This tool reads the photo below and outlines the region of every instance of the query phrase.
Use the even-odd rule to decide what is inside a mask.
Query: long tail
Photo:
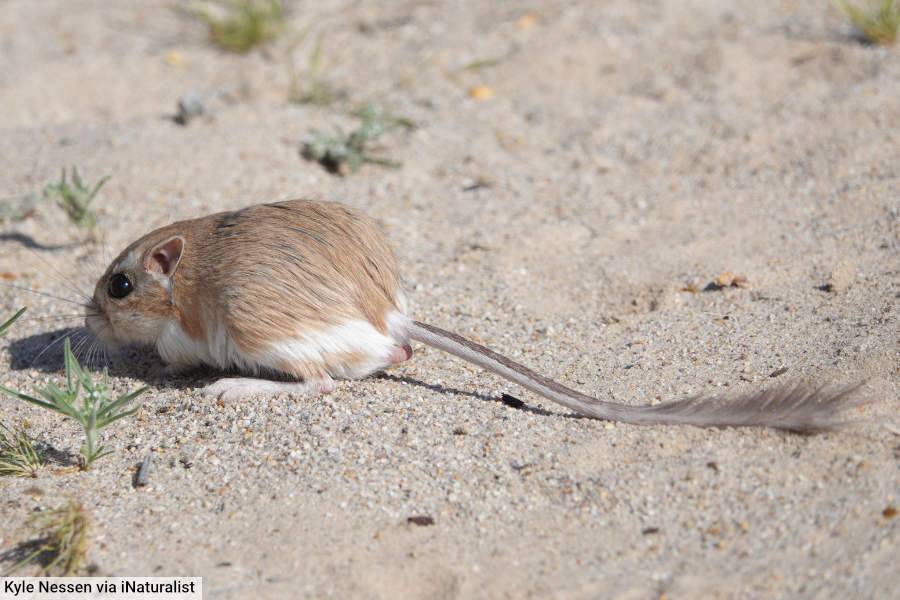
[[[446,330],[413,320],[409,326],[409,337],[493,372],[535,393],[585,415],[601,419],[637,424],[693,425],[703,427],[736,427],[743,426],[768,427],[801,432],[809,432],[833,429],[845,423],[838,418],[839,411],[862,402],[853,400],[852,395],[862,384],[815,387],[803,384],[784,385],[733,397],[694,397],[651,406],[633,406],[599,400],[553,381],[485,347]]]

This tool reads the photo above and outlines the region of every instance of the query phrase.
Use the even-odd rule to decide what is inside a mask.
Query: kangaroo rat
[[[204,393],[231,400],[258,393],[324,393],[334,390],[333,378],[359,378],[412,357],[411,339],[425,343],[491,371],[561,405],[591,417],[640,424],[687,424],[699,426],[764,426],[807,432],[836,426],[836,415],[856,386],[829,389],[787,386],[728,399],[694,398],[651,406],[632,406],[598,400],[554,382],[489,349],[450,332],[410,319],[393,252],[380,229],[365,215],[338,203],[297,200],[255,206],[174,223],[149,233],[125,248],[97,282],[86,325],[102,342],[153,346],[166,363],[176,368],[204,365],[255,375],[276,375],[280,381],[258,378],[226,377],[204,388]]]

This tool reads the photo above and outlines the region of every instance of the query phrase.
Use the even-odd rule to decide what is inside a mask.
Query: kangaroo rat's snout
[[[381,230],[367,217],[341,204],[299,200],[254,206],[172,224],[152,232],[131,244],[116,258],[96,284],[88,326],[103,342],[153,345],[165,362],[176,367],[204,364],[223,369],[236,368],[249,375],[276,374],[292,382],[252,378],[225,378],[205,388],[206,393],[233,400],[254,393],[332,391],[334,378],[359,378],[412,357],[411,339],[421,341],[490,370],[545,397],[589,416],[635,423],[692,424],[702,426],[767,426],[799,430],[830,428],[853,388],[823,389],[784,387],[729,400],[693,399],[653,406],[631,406],[601,401],[551,381],[494,352],[457,335],[410,319],[393,254]]]

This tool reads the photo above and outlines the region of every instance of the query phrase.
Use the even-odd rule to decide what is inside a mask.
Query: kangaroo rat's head
[[[166,324],[174,315],[173,288],[173,277],[185,252],[186,239],[170,226],[153,232],[130,245],[112,262],[95,286],[90,314],[86,319],[86,325],[95,336],[105,343],[112,345],[127,344],[153,344]]]

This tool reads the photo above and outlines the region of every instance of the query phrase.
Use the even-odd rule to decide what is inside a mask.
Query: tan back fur
[[[341,204],[304,200],[296,200],[254,206],[176,223],[157,229],[132,244],[116,259],[98,283],[95,300],[115,326],[117,315],[142,313],[152,319],[176,318],[189,337],[203,339],[210,323],[220,323],[243,352],[253,352],[278,339],[302,332],[313,332],[349,319],[365,319],[385,334],[387,313],[397,309],[400,284],[395,258],[381,230],[370,218]],[[154,247],[175,234],[184,237],[184,251],[172,281],[171,304],[168,291],[153,281],[153,274],[140,271],[143,262]],[[103,293],[109,277],[123,267],[136,277],[137,292],[119,301],[110,301]]]

